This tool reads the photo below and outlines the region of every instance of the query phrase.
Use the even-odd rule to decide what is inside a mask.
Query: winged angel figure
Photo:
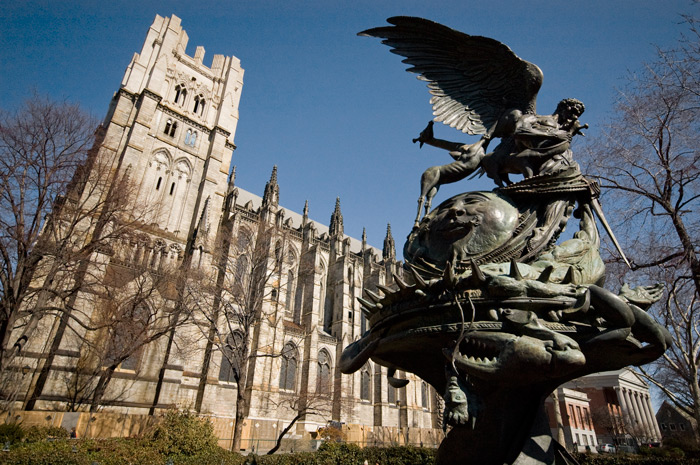
[[[447,150],[455,162],[430,168],[422,175],[418,211],[414,226],[419,226],[423,206],[427,214],[440,185],[459,181],[474,173],[485,173],[499,185],[510,184],[509,174],[522,174],[525,178],[556,173],[567,168],[579,168],[571,158],[570,144],[572,139],[583,127],[578,120],[584,109],[583,103],[575,99],[562,100],[552,115],[536,115],[536,99],[544,76],[539,67],[518,57],[508,46],[490,38],[469,35],[425,19],[412,17],[392,17],[387,21],[394,26],[379,27],[363,31],[359,35],[383,38],[383,43],[392,47],[392,52],[405,57],[403,62],[412,66],[407,69],[428,82],[435,121],[441,122],[470,135],[483,135],[475,144],[464,144],[434,138],[431,122],[415,141]],[[492,138],[500,138],[501,142],[491,153],[486,152]]]

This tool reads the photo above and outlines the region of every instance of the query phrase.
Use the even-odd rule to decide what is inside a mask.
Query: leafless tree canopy
[[[64,202],[75,174],[87,163],[89,150],[94,141],[95,122],[76,105],[54,102],[36,96],[15,112],[0,111],[0,372],[7,366],[7,353],[14,341],[9,340],[10,333],[22,318],[32,311],[26,303],[37,298],[37,289],[32,285],[40,262],[49,252],[48,247],[40,238],[56,206]]]
[[[212,270],[199,270],[202,274],[197,279],[193,271],[188,277],[187,300],[185,304],[191,315],[192,320],[198,323],[202,333],[208,341],[221,355],[221,369],[226,372],[225,380],[236,383],[236,420],[233,437],[233,450],[237,450],[240,445],[243,421],[246,417],[250,402],[248,390],[250,377],[256,359],[263,357],[280,357],[284,354],[267,347],[259,347],[254,343],[259,337],[260,326],[264,320],[275,325],[277,321],[275,305],[287,283],[285,261],[289,249],[283,228],[263,221],[254,226],[250,224],[239,227],[232,238],[223,238],[227,245],[217,246],[216,267]]]
[[[666,300],[650,310],[669,328],[675,344],[658,363],[645,369],[650,381],[660,388],[673,402],[696,419],[700,419],[700,389],[698,385],[698,367],[700,363],[700,260],[700,118],[700,32],[695,18],[686,18],[687,31],[674,50],[658,50],[657,59],[629,77],[628,84],[620,93],[613,119],[599,138],[586,144],[586,170],[600,180],[604,193],[604,207],[632,262],[633,275],[620,265],[619,257],[611,250],[609,271],[621,281],[662,282],[666,284]]]
[[[89,301],[108,293],[103,274],[94,264],[95,253],[103,253],[109,256],[120,243],[129,242],[151,213],[147,206],[137,204],[136,190],[128,175],[128,169],[117,170],[113,160],[100,156],[100,129],[95,133],[96,122],[76,106],[35,96],[15,112],[0,112],[0,374],[4,380],[13,360],[33,338],[48,338],[49,334],[38,334],[41,328],[40,321],[46,316],[58,317],[61,321],[48,354],[50,359],[64,333],[68,331],[88,343],[90,335],[103,324],[94,319]]]

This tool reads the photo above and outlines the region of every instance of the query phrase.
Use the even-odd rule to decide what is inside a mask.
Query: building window
[[[184,143],[189,146],[194,147],[196,142],[197,137],[197,133],[196,131],[192,131],[192,129],[188,129],[185,136]]]
[[[683,423],[679,423],[678,426],[680,431],[685,431],[685,425]]]
[[[323,350],[319,352],[318,359],[318,393],[325,394],[330,394],[331,390],[331,372],[330,357],[326,351]]]
[[[666,431],[668,429],[666,424],[665,423],[661,423],[661,427],[662,431]]]
[[[173,122],[171,118],[167,120],[163,133],[171,137],[174,137],[177,127],[177,122]]]
[[[174,192],[175,187],[175,183],[174,181],[171,185],[170,192],[169,190],[169,195],[171,195],[172,196]]]
[[[370,396],[370,375],[369,368],[365,367],[361,373],[361,386],[360,395],[361,399],[369,401],[371,397]]]
[[[205,106],[205,100],[202,94],[194,98],[194,103],[193,112],[197,115],[201,117],[203,114]]]
[[[422,381],[421,386],[421,403],[422,407],[427,408],[429,407],[428,402],[428,390],[427,383]]]
[[[106,358],[106,364],[109,365],[118,363],[120,369],[136,371],[139,365],[143,347],[147,339],[148,325],[150,318],[150,312],[144,305],[127,305],[123,309],[119,318],[112,325],[110,332],[110,336],[108,354]]]
[[[156,190],[159,190],[162,180],[162,177],[159,177],[157,181],[156,188]]]
[[[293,309],[294,286],[295,276],[294,271],[290,270],[287,275],[286,294],[286,300],[285,305],[287,313],[291,313]]]
[[[674,423],[669,423],[669,427],[671,431],[676,431],[676,424]]]
[[[181,106],[184,106],[187,94],[187,91],[184,85],[180,84],[175,87],[175,102]]]
[[[388,396],[388,403],[391,404],[396,404],[396,388],[390,385],[387,386],[388,390],[387,392]]]
[[[222,357],[218,379],[225,382],[235,382],[240,372],[240,355],[244,349],[243,344],[244,340],[242,332],[236,331],[228,336],[226,343],[222,348]]]
[[[297,361],[298,357],[296,348],[293,343],[289,342],[284,346],[282,353],[281,360],[280,381],[279,385],[282,390],[295,391],[295,386],[297,366]]]

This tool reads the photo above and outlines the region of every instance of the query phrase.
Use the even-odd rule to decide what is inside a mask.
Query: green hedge
[[[575,456],[581,465],[700,465],[700,461],[696,459],[692,459],[670,456],[665,456],[661,453],[654,455],[613,454],[579,454]]]

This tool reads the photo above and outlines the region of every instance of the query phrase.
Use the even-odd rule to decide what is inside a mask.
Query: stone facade
[[[204,47],[197,47],[193,58],[185,54],[188,38],[177,17],[155,17],[140,53],[135,53],[115,94],[101,130],[102,142],[98,157],[109,162],[113,178],[126,174],[137,187],[139,200],[153,209],[151,220],[132,242],[94,253],[95,271],[110,279],[128,269],[155,276],[166,266],[183,266],[214,270],[216,250],[223,238],[234,245],[243,234],[254,234],[261,224],[274,225],[285,239],[286,261],[277,286],[263,304],[264,313],[275,316],[261,321],[250,344],[252,351],[280,354],[288,345],[294,358],[262,357],[251,359],[250,407],[243,436],[270,439],[296,415],[293,409],[278,408],[279,400],[317,385],[322,377],[331,376],[333,408],[329,416],[305,417],[290,435],[299,438],[332,420],[345,425],[363,442],[385,442],[386,436],[433,443],[437,421],[435,394],[428,385],[412,375],[401,374],[411,381],[407,387],[396,391],[386,383],[386,369],[371,362],[354,375],[341,375],[336,366],[343,348],[367,328],[358,300],[364,289],[376,290],[378,285],[392,286],[392,274],[402,275],[389,228],[382,250],[368,246],[364,237],[360,240],[345,236],[339,198],[328,227],[309,220],[308,204],[300,214],[281,208],[276,167],[261,197],[238,187],[232,165],[244,72],[237,58],[215,54],[210,66],[204,65]],[[105,396],[104,411],[145,414],[172,407],[187,408],[218,418],[234,418],[236,386],[228,376],[230,370],[217,347],[205,338],[194,338],[197,329],[185,327],[152,343],[118,368]],[[74,371],[81,354],[80,339],[68,332],[56,333],[54,321],[44,321],[48,339],[33,341],[27,352],[27,362],[34,370],[28,381],[24,406],[33,410],[61,409],[66,401],[65,373]],[[43,381],[38,374],[49,341],[59,337],[60,349],[45,369],[48,375]],[[161,289],[155,299],[162,308],[173,308],[178,294]],[[280,379],[282,372],[290,373],[289,363],[294,363],[291,382]],[[86,297],[83,311],[90,315],[89,301]]]

